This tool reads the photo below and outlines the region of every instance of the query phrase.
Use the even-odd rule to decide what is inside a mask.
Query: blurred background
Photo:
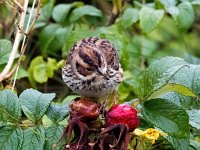
[[[25,89],[32,87],[42,92],[55,92],[57,96],[57,101],[61,101],[69,95],[75,95],[66,86],[62,81],[61,72],[61,68],[64,64],[68,52],[75,42],[85,37],[96,36],[110,40],[116,46],[124,72],[124,80],[119,87],[119,95],[121,102],[130,100],[137,97],[138,93],[138,81],[139,77],[145,68],[154,61],[160,58],[168,56],[175,56],[180,57],[191,63],[196,64],[200,63],[200,29],[200,2],[197,0],[85,0],[81,1],[71,0],[42,0],[41,12],[39,18],[35,24],[33,32],[29,35],[29,39],[26,51],[17,78],[16,89],[19,93]],[[12,48],[12,44],[18,22],[17,10],[13,9],[11,3],[13,2],[9,0],[7,1],[0,1],[0,48],[6,46],[6,51],[0,50],[0,71],[2,71],[6,64]],[[32,12],[33,18],[37,10],[31,11],[33,0],[28,3],[30,7],[28,10],[25,26],[30,15]],[[10,80],[4,81],[0,88],[5,88],[11,84],[13,78]]]

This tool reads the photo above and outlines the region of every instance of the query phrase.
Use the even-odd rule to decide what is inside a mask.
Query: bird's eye
[[[90,68],[86,68],[86,70],[90,72],[91,71],[93,70]]]

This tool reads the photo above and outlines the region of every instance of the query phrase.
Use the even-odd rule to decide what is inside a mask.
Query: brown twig
[[[22,36],[22,35],[19,29],[18,28],[16,35],[12,50],[12,51],[9,58],[8,62],[6,66],[0,74],[0,82],[4,80],[5,76],[7,75],[11,68],[14,61],[15,56],[17,52],[17,50],[19,46],[20,40]],[[20,18],[19,25],[23,28],[24,23],[27,9],[28,5],[28,0],[26,1],[24,1],[24,7],[23,5],[24,12],[23,10],[20,14]]]
[[[24,11],[23,7],[19,4],[21,3],[19,3],[15,0],[13,2],[17,7],[17,8],[19,11],[20,12]]]
[[[30,34],[33,29],[35,23],[39,16],[40,12],[40,0],[37,0],[37,3],[36,14],[33,21],[32,22],[29,29],[28,28],[26,32],[23,31],[24,18],[26,14],[28,3],[29,2],[25,2],[22,10],[20,6],[20,4],[18,5],[15,0],[14,3],[17,4],[17,7],[20,8],[19,12],[21,14],[20,18],[20,22],[18,26],[19,27],[17,31],[17,32],[13,46],[13,48],[8,62],[6,66],[0,75],[0,82],[11,77],[13,74],[13,73],[18,71],[21,61],[26,49],[29,37]],[[20,39],[23,33],[24,35],[24,39],[21,47],[20,56],[17,63],[9,73],[9,69],[10,70],[14,60],[13,55],[15,56],[17,50],[19,45]],[[16,46],[15,42],[18,42],[18,45]],[[25,3],[27,4],[25,8]],[[20,12],[20,10],[21,10],[23,11],[21,12]]]
[[[15,65],[12,69],[8,74],[4,76],[4,80],[11,78],[17,67],[17,64],[15,64]]]
[[[40,4],[41,4],[40,0],[37,0],[37,4],[36,13],[35,17],[31,25],[30,26],[30,27],[27,33],[29,36],[30,32],[32,32],[33,28],[35,24],[35,23],[40,15]]]
[[[18,60],[17,66],[14,72],[13,73],[15,72],[15,76],[12,89],[14,89],[15,84],[16,80],[17,72],[18,74],[19,67],[21,63],[22,58],[25,52],[28,42],[29,36],[31,32],[33,29],[34,25],[38,18],[40,13],[40,0],[37,0],[37,5],[36,14],[33,21],[32,22],[29,29],[28,28],[29,24],[27,24],[27,27],[26,32],[22,32],[26,35],[25,36],[23,40],[22,46],[21,47],[20,56]],[[32,12],[33,10],[34,6],[36,2],[35,0],[33,3]],[[31,15],[30,18],[28,19],[31,19]]]

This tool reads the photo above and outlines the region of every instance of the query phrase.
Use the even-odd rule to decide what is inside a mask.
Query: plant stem
[[[0,74],[0,82],[5,79],[3,78],[7,75],[11,68],[15,58],[15,56],[17,52],[19,46],[20,40],[23,34],[22,34],[20,29],[17,29],[17,31],[15,39],[13,46],[12,51],[9,58],[8,62],[6,66]],[[23,9],[20,14],[20,20],[19,25],[21,29],[23,29],[25,18],[28,5],[29,0],[25,0],[24,3]]]
[[[33,13],[36,2],[36,0],[34,0],[32,5],[31,12],[30,17],[29,15],[28,23],[27,23],[25,32],[27,33],[28,32],[31,21],[31,20]],[[27,39],[27,35],[25,33],[23,40],[20,53],[22,54],[21,57],[22,57],[24,52],[25,52],[27,40],[25,39]],[[17,76],[19,69],[20,63],[19,61],[16,69],[14,78],[12,88],[13,91],[15,86],[15,85],[17,77]]]

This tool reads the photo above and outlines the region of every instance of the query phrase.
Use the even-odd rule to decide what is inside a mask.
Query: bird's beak
[[[105,74],[101,68],[97,68],[97,71],[100,75],[105,76]]]

